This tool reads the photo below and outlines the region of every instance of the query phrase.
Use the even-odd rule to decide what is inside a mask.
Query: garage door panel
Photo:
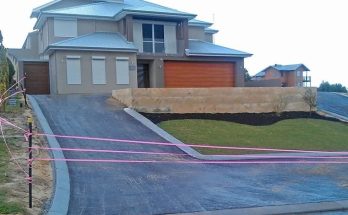
[[[24,82],[25,83],[26,93],[35,95],[36,94],[50,94],[49,74],[49,70],[48,63],[44,62],[39,62],[41,63],[25,63],[24,66],[24,73],[26,74],[26,78]]]
[[[181,88],[188,87],[186,88],[195,87],[234,87],[234,63],[206,62],[185,62],[169,61],[165,61],[165,86],[171,88]]]

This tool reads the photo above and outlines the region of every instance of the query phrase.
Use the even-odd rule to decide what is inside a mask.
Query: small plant
[[[283,96],[284,95],[280,95],[274,100],[273,105],[273,110],[276,114],[277,116],[281,116],[281,115],[285,110],[289,102],[288,101],[287,97]]]
[[[303,96],[303,98],[304,102],[308,105],[309,109],[309,115],[311,118],[312,113],[314,109],[317,105],[317,95],[315,91],[310,88],[307,88]]]

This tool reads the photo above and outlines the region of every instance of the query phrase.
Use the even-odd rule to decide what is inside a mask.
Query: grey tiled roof
[[[233,49],[221,46],[211,43],[199,40],[189,40],[189,49],[186,50],[186,55],[191,56],[217,56],[236,57],[240,57],[244,58],[249,57],[253,54],[251,54]]]
[[[304,67],[305,71],[309,71],[309,69],[303,64],[299,64],[283,65],[277,64],[273,66],[271,66],[280,71],[294,71],[300,68],[300,67]]]
[[[197,26],[210,27],[213,23],[208,22],[196,19],[192,19],[190,20],[189,21],[189,25],[192,26]]]
[[[62,15],[84,16],[103,17],[107,17],[111,18],[123,13],[142,14],[149,14],[147,13],[153,14],[170,15],[185,16],[194,17],[195,15],[159,5],[141,0],[124,0],[124,3],[120,3],[103,1],[100,2],[77,6],[46,11],[42,11],[43,14]]]
[[[30,50],[26,49],[7,49],[8,56],[9,55],[13,57],[18,61],[45,61],[41,59],[39,55],[34,53]]]
[[[133,43],[128,42],[123,36],[118,33],[96,32],[98,33],[93,33],[82,36],[75,38],[66,40],[52,44],[47,48],[52,49],[66,49],[87,50],[95,50],[118,51],[137,52],[137,48],[135,47]]]

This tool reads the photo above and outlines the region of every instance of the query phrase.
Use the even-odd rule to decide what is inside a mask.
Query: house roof
[[[210,28],[205,28],[205,33],[209,33],[214,34],[220,32],[218,30]]]
[[[39,55],[35,54],[30,50],[26,49],[7,49],[7,54],[12,57],[13,57],[18,61],[45,61],[41,59]]]
[[[58,9],[48,10],[43,10],[46,8],[42,8],[38,14],[38,20],[34,28],[38,28],[42,24],[44,19],[51,16],[76,17],[88,17],[109,19],[116,20],[120,19],[129,14],[145,16],[157,16],[174,17],[187,18],[192,19],[197,15],[193,14],[184,12],[156,4],[141,0],[124,0],[123,3],[104,1],[92,2],[88,4],[83,4],[76,6],[67,7]]]
[[[207,28],[213,25],[213,23],[208,22],[196,19],[191,19],[188,24],[190,25],[188,26],[194,26],[205,27]]]
[[[303,68],[303,71],[311,71],[303,64],[292,64],[288,65],[274,64],[276,65],[269,66],[261,71],[252,77],[264,77],[266,73],[267,70],[271,68],[278,70],[278,71],[287,72],[295,71],[301,68]]]
[[[189,40],[189,48],[185,50],[186,55],[189,56],[216,56],[237,57],[242,57],[240,58],[250,57],[252,54],[228,48],[211,43],[199,40]]]
[[[298,64],[284,65],[276,64],[273,66],[272,67],[280,71],[294,71],[302,67],[303,67],[304,71],[311,71],[303,64]]]
[[[133,52],[137,52],[137,48],[131,43],[126,40],[120,33],[97,32],[70,39],[55,43],[48,46],[48,50],[55,50],[59,49],[64,50],[93,50],[100,51],[98,50],[109,51],[118,51]]]

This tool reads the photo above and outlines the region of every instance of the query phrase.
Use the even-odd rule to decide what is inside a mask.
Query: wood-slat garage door
[[[235,78],[234,65],[233,63],[219,62],[186,62],[170,61],[166,61],[164,66],[165,78],[165,87],[170,88],[194,88],[203,87],[201,88],[210,87],[233,87]]]
[[[24,73],[26,76],[26,78],[24,82],[25,83],[26,93],[29,94],[35,95],[36,94],[50,94],[50,88],[49,71],[49,67],[47,62],[37,62],[39,63],[33,62],[35,63],[24,63],[23,68],[24,66]]]

